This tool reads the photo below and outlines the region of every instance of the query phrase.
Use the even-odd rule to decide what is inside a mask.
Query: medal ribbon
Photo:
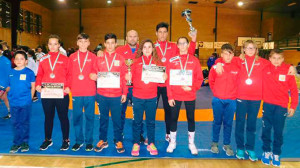
[[[107,58],[105,53],[105,58],[108,71],[110,72],[114,63],[116,56],[116,52],[115,54],[110,67],[109,68],[109,64]]]
[[[164,58],[167,50],[168,44],[168,42],[166,42],[165,51],[163,52],[161,48],[159,43],[157,42],[159,48],[161,53],[162,53],[163,58]]]
[[[248,77],[249,79],[250,77],[252,72],[255,64],[255,59],[254,59],[249,73],[249,68],[248,67],[246,57],[245,59],[245,65]]]
[[[82,68],[80,66],[80,58],[79,54],[80,56],[79,52],[81,51],[78,51],[78,61],[80,72],[81,75],[82,73],[84,68],[88,57],[88,52],[87,50],[87,54],[86,54],[84,62]]]
[[[60,53],[58,53],[58,55],[55,61],[53,66],[52,67],[51,58],[50,60],[51,56],[49,53],[48,55],[50,55],[49,59],[48,57],[50,67],[52,72],[52,74],[54,70],[57,62],[60,55]]]
[[[187,64],[189,59],[189,53],[187,56],[187,59],[185,63],[185,64],[184,68],[181,61],[181,57],[179,58],[181,69],[181,71],[185,73],[186,71]]]

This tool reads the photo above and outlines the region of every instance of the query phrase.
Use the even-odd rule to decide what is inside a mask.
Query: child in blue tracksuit
[[[31,111],[32,98],[34,94],[35,88],[35,76],[33,71],[26,67],[27,61],[27,54],[23,51],[17,51],[14,55],[14,62],[17,66],[9,72],[8,86],[6,90],[8,93],[8,97],[11,109],[11,116],[13,127],[14,138],[13,141],[13,145],[10,150],[10,153],[16,153],[21,148],[21,152],[25,152],[29,150],[28,140],[29,140],[30,115]]]

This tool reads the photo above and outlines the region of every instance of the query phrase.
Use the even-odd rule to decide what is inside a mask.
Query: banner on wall
[[[219,49],[223,46],[222,45],[230,43],[228,42],[214,42],[214,47],[215,49]]]
[[[263,43],[263,49],[267,50],[274,49],[274,42],[267,42]]]
[[[208,49],[215,49],[213,48],[217,49],[222,48],[220,47],[224,44],[226,44],[229,42],[206,42],[200,41],[199,43],[198,41],[199,47],[199,48]]]
[[[244,42],[248,40],[252,40],[257,44],[258,48],[262,48],[263,46],[264,41],[265,43],[265,38],[257,37],[238,37],[238,46],[243,46]]]

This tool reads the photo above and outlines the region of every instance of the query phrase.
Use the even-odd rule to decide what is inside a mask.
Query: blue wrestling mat
[[[86,152],[84,147],[75,153],[70,149],[68,151],[59,151],[62,141],[62,137],[58,118],[56,113],[54,122],[53,139],[53,144],[47,151],[39,151],[39,147],[42,143],[44,139],[44,115],[40,101],[37,102],[33,103],[33,110],[31,115],[30,146],[30,151],[23,153],[20,152],[15,154],[38,155],[55,155],[76,156],[99,157],[131,157],[132,139],[132,120],[127,118],[124,133],[125,137],[124,141],[125,153],[118,154],[113,143],[113,137],[112,122],[109,123],[108,138],[109,147],[101,152],[99,153],[93,151],[91,152]],[[156,145],[160,154],[156,156],[151,156],[147,150],[145,145],[141,145],[140,157],[180,158],[187,158],[194,159],[198,158],[221,159],[235,159],[235,157],[228,157],[222,149],[222,130],[219,144],[220,154],[213,154],[210,152],[210,148],[212,129],[212,122],[196,122],[196,128],[195,143],[200,153],[196,156],[191,155],[188,149],[187,122],[178,122],[177,147],[173,154],[166,153],[166,149],[168,144],[165,140],[165,125],[163,121],[156,121]],[[300,110],[299,106],[293,118],[287,118],[284,133],[284,141],[282,158],[286,160],[300,160]],[[0,137],[1,141],[0,146],[0,154],[7,155],[12,144],[13,134],[10,120],[6,120],[0,119]],[[257,125],[256,148],[257,155],[260,156],[262,151],[261,148],[262,144],[261,137],[262,120],[258,119]],[[197,107],[201,107],[201,103],[205,107],[210,105],[206,94],[198,94]],[[99,132],[99,116],[95,115],[94,140],[94,146],[98,142]],[[70,132],[71,148],[74,144],[74,133],[72,121],[72,110],[69,111],[70,127]],[[0,116],[6,115],[6,110],[3,101],[0,106]],[[233,128],[231,145],[235,151],[234,123]],[[207,92],[208,89],[201,88],[202,92]],[[206,101],[200,101],[204,99]]]

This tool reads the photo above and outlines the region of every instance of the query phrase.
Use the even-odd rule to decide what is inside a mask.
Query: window
[[[3,0],[0,0],[0,27],[10,28],[11,26],[11,4]]]
[[[36,14],[35,17],[35,25],[36,29],[35,27],[36,32],[35,33],[39,35],[43,34],[42,33],[42,17],[41,16]]]

